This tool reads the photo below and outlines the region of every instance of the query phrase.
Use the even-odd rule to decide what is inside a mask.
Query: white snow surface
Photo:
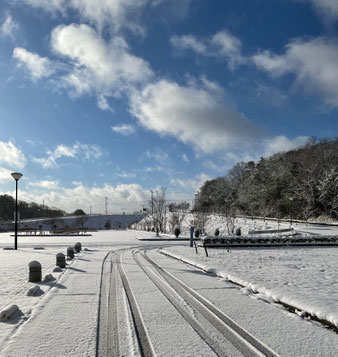
[[[109,251],[122,248],[146,246],[153,243],[139,241],[135,238],[153,237],[154,233],[135,231],[114,231],[99,231],[88,237],[48,237],[30,236],[18,238],[18,251],[2,249],[13,246],[13,237],[8,233],[0,234],[0,311],[11,305],[17,305],[19,309],[10,319],[0,322],[0,356],[95,356],[99,294],[102,263],[104,258]],[[232,280],[246,286],[237,293],[246,301],[259,298],[272,305],[273,301],[283,301],[297,307],[297,315],[293,314],[291,318],[301,320],[305,310],[338,326],[338,310],[336,304],[338,300],[338,247],[321,248],[239,248],[228,251],[223,249],[209,249],[209,258],[201,247],[195,254],[195,249],[189,247],[189,242],[155,242],[165,252],[222,277],[222,281],[227,284]],[[75,255],[75,259],[68,261],[65,269],[55,270],[56,253],[66,253],[67,248],[79,241],[82,245],[82,252]],[[28,283],[28,263],[35,260],[41,263],[43,276],[53,273],[54,278],[38,283]],[[332,350],[332,357],[338,350],[338,343],[335,347],[336,333],[320,327],[320,333],[325,335],[326,351]],[[338,229],[297,226],[298,230],[309,233],[314,231],[318,234],[338,234]],[[144,309],[156,304],[157,294],[148,294]],[[279,331],[271,332],[283,352],[283,344],[290,343],[279,336]],[[308,339],[307,335],[298,328],[289,333],[298,335],[297,341]],[[209,291],[210,299],[219,299],[222,289],[216,288]],[[35,295],[27,296],[25,292],[37,285],[42,290]],[[179,355],[179,346],[169,345],[172,356]],[[184,273],[184,267],[180,262],[172,261],[178,272],[181,265]],[[213,225],[208,225],[211,232],[219,222],[216,218]],[[189,350],[185,355],[189,356]]]

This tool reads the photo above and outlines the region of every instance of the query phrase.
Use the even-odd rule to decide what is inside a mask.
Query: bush
[[[107,220],[104,226],[106,230],[107,230],[111,229],[111,222],[108,220]]]

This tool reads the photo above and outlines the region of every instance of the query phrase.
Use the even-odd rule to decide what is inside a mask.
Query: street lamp
[[[16,183],[16,198],[15,221],[15,242],[14,249],[17,250],[17,236],[18,224],[17,220],[18,216],[18,182],[22,175],[23,174],[15,172],[10,175],[15,179]]]
[[[290,203],[290,227],[292,227],[292,205],[293,197],[289,197]]]

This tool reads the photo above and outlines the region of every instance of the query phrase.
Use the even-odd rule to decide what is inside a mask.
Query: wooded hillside
[[[23,219],[29,218],[50,217],[48,218],[57,217],[61,217],[65,215],[65,212],[59,209],[53,209],[48,207],[44,205],[40,205],[33,202],[29,203],[22,201],[18,201],[18,210],[20,213],[20,218]],[[0,195],[0,220],[14,220],[15,204],[15,200],[12,196],[6,195]]]
[[[289,217],[291,213],[295,219],[304,219],[315,218],[319,216],[326,216],[338,220],[338,137],[334,139],[317,141],[316,139],[310,139],[304,147],[286,152],[276,154],[267,158],[262,158],[257,162],[242,162],[237,164],[224,176],[205,182],[196,198],[195,210],[201,212],[217,212],[227,214],[236,213],[240,214],[273,217]]]

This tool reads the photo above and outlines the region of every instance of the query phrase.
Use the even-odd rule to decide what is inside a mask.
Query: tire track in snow
[[[133,327],[137,340],[140,356],[145,357],[154,357],[152,345],[143,322],[143,320],[136,301],[131,289],[126,275],[122,266],[121,257],[122,253],[125,249],[108,253],[103,263],[101,279],[100,302],[99,306],[98,329],[97,336],[96,357],[116,356],[120,356],[119,326],[118,315],[118,294],[120,293],[118,284],[120,278],[127,301],[133,324],[132,329]]]
[[[158,277],[156,278],[150,268],[146,267],[141,261],[138,256],[134,251],[133,254],[135,261],[141,268],[148,277],[160,291],[176,309],[197,333],[208,345],[212,349],[216,355],[221,356],[227,356],[227,349],[222,346],[218,342],[213,339],[198,320],[193,316],[193,312],[187,312],[187,306],[183,306],[182,300],[175,296],[177,292],[172,290],[168,285],[163,283]]]
[[[145,254],[138,252],[156,271],[158,275],[165,279],[169,286],[210,323],[217,330],[239,350],[245,356],[264,356],[275,357],[279,355],[275,352],[244,329],[229,317],[218,309],[207,300],[190,288],[188,286],[161,267]]]
[[[123,286],[126,293],[131,312],[137,338],[139,346],[141,357],[152,357],[155,355],[152,346],[151,342],[144,325],[142,317],[135,298],[133,294],[125,273],[122,266],[121,261],[121,255],[118,255],[116,259],[117,266],[119,271]]]

